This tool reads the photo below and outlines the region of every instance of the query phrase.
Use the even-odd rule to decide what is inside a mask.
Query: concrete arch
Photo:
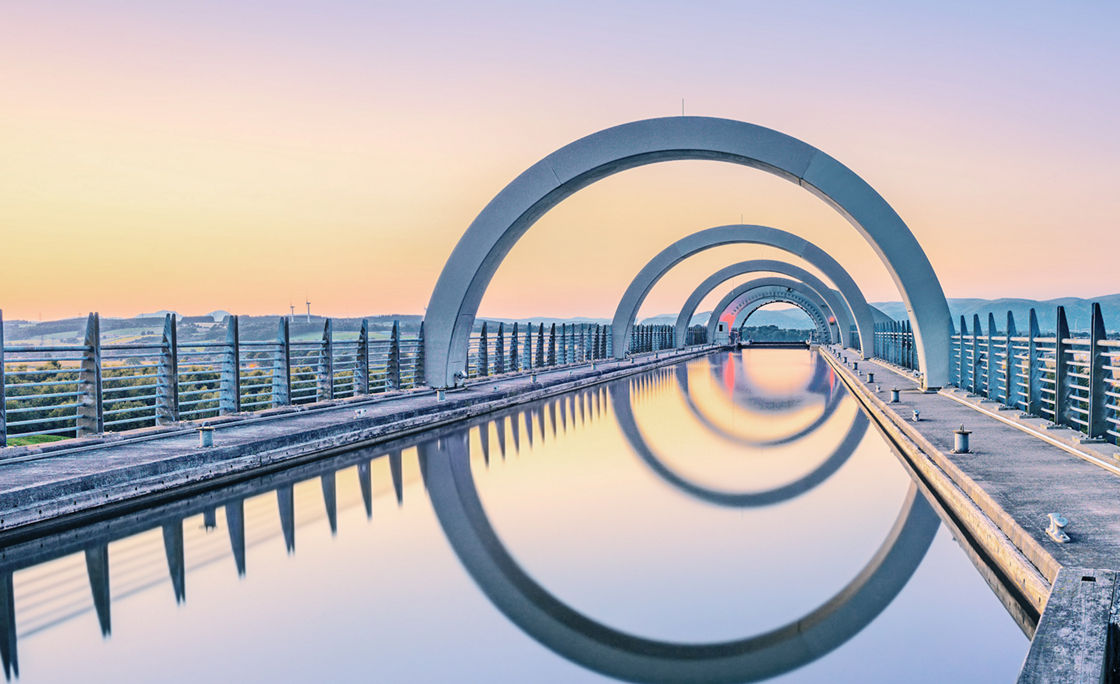
[[[616,351],[628,340],[636,316],[650,290],[673,267],[688,257],[712,248],[734,244],[753,244],[773,247],[804,259],[840,287],[848,302],[833,309],[839,323],[849,311],[862,339],[873,340],[874,322],[866,301],[855,282],[838,262],[814,244],[789,232],[766,226],[741,224],[715,227],[701,230],[678,240],[654,256],[639,272],[625,291],[616,309],[612,323],[613,344]],[[848,335],[846,331],[842,338],[847,347]],[[822,285],[819,290],[830,290]]]
[[[817,325],[819,332],[823,332],[824,339],[831,340],[831,333],[827,325],[827,316],[823,314],[828,310],[828,305],[805,284],[790,279],[774,277],[763,277],[744,283],[732,289],[717,305],[710,316],[707,326],[708,340],[715,340],[716,327],[721,316],[740,296],[754,291],[757,298],[770,297],[767,304],[778,300],[789,291],[802,295],[817,307],[817,315],[810,311],[812,307],[806,307],[804,301],[794,300],[791,296],[787,301],[798,306],[807,312]],[[816,316],[824,316],[824,330],[820,331],[821,325]]]
[[[818,288],[819,279],[804,277],[808,272],[795,266],[774,260],[754,260],[739,262],[718,270],[702,282],[688,297],[678,316],[675,326],[674,340],[677,347],[683,346],[689,323],[702,300],[719,285],[731,278],[758,270],[769,270],[799,279],[812,287],[827,300],[836,315],[843,345],[850,347],[850,329],[853,324],[860,331],[859,322],[872,326],[871,330],[860,333],[861,345],[865,335],[873,335],[876,310],[867,303],[861,291],[844,269],[832,259],[835,267],[811,253],[800,255],[832,280],[840,291],[829,290],[831,297]],[[755,269],[764,262],[783,265],[784,271],[776,268]]]
[[[796,183],[832,206],[858,230],[879,256],[892,277],[909,312],[926,386],[941,386],[949,383],[951,318],[945,295],[931,264],[907,226],[889,204],[858,175],[822,151],[795,138],[761,126],[728,119],[681,116],[636,121],[599,131],[558,149],[521,173],[495,196],[470,225],[450,255],[438,279],[425,314],[425,367],[428,384],[438,387],[455,385],[458,373],[465,372],[470,335],[481,299],[499,265],[516,242],[541,216],[571,194],[603,178],[628,169],[659,162],[691,159],[733,163],[763,170]]]
[[[768,297],[763,294],[761,298],[756,295],[751,297],[749,302],[739,309],[733,322],[729,329],[732,330],[741,330],[746,327],[747,319],[760,309],[770,304],[784,300],[772,297]]]
[[[745,325],[747,318],[758,310],[770,304],[779,303],[793,304],[806,313],[817,326],[818,337],[823,344],[832,344],[839,341],[839,331],[833,329],[829,322],[829,308],[825,308],[811,306],[813,302],[797,291],[776,290],[768,293],[764,290],[751,292],[743,296],[748,298],[736,314],[736,318],[728,330],[741,332]],[[821,313],[823,321],[817,321],[816,313]],[[823,304],[827,307],[827,303],[822,300],[817,304]]]
[[[628,681],[657,682],[705,681],[715,683],[757,681],[800,667],[829,653],[866,627],[894,600],[920,565],[939,528],[940,519],[912,483],[888,536],[857,575],[833,597],[805,615],[766,633],[735,640],[708,643],[674,642],[636,636],[590,618],[561,601],[527,573],[505,547],[491,525],[477,491],[471,471],[467,433],[462,429],[450,435],[418,444],[423,481],[442,530],[467,572],[496,608],[526,634],[559,655],[593,671]]]

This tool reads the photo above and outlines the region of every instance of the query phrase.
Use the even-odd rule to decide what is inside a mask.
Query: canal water
[[[754,350],[719,354],[553,398],[459,426],[277,472],[194,497],[0,550],[1,645],[6,675],[24,682],[354,682],[809,681],[991,682],[1013,680],[1027,649],[1030,624],[982,577],[983,563],[952,535],[828,366],[808,351]]]

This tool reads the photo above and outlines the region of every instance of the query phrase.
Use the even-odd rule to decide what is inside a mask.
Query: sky
[[[337,316],[423,312],[447,255],[480,209],[521,171],[566,143],[612,125],[682,112],[731,118],[771,127],[821,148],[867,180],[900,214],[927,253],[948,297],[1089,297],[1120,292],[1115,272],[1120,144],[1120,59],[1114,45],[1120,5],[1109,3],[696,2],[251,2],[27,1],[6,3],[0,34],[0,304],[7,319],[52,319],[97,311],[113,317],[155,311],[279,314],[310,299],[314,313]],[[609,316],[640,266],[669,243],[698,229],[741,221],[788,229],[820,245],[848,268],[870,301],[900,299],[887,271],[851,225],[810,193],[764,172],[717,162],[660,163],[608,177],[567,199],[530,228],[497,271],[479,312],[488,316]],[[687,260],[655,286],[639,315],[675,312],[704,276],[732,262],[781,254],[746,246],[716,248]]]

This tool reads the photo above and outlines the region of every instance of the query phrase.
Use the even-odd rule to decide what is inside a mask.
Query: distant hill
[[[1109,332],[1120,332],[1120,293],[1105,296],[1086,299],[1071,297],[1043,300],[1005,298],[993,300],[966,298],[948,300],[955,328],[959,326],[960,316],[965,316],[967,326],[971,331],[974,313],[980,316],[982,326],[986,328],[989,313],[994,314],[997,327],[1002,330],[1006,325],[1007,310],[1012,312],[1019,332],[1025,332],[1029,321],[1029,309],[1035,308],[1042,331],[1053,331],[1056,319],[1056,306],[1065,306],[1067,319],[1071,330],[1088,330],[1091,316],[1091,303],[1096,302],[1100,303],[1106,327]],[[906,310],[902,302],[874,302],[874,306],[898,321],[906,317]]]
[[[814,327],[805,314],[797,309],[791,309],[771,310],[763,309],[752,315],[750,319],[750,326],[773,326],[780,329],[803,330],[810,330]],[[664,314],[640,320],[640,324],[655,325],[675,325],[677,314]],[[692,318],[690,325],[706,325],[712,312],[706,311],[695,314]]]
[[[955,328],[959,326],[960,315],[966,317],[967,325],[971,331],[974,314],[978,314],[985,329],[989,312],[994,314],[997,326],[1001,331],[1006,325],[1007,310],[1012,311],[1019,333],[1025,332],[1029,321],[1029,309],[1035,308],[1042,331],[1054,331],[1057,305],[1065,306],[1068,323],[1072,331],[1089,329],[1092,302],[1100,303],[1107,330],[1111,333],[1120,333],[1120,293],[1087,299],[1071,297],[1044,300],[1005,298],[991,300],[975,298],[948,299]],[[794,309],[779,310],[761,310],[751,317],[751,326],[773,325],[784,328],[808,328],[807,319],[801,312]],[[903,320],[907,315],[903,302],[871,302],[894,320]],[[677,314],[662,314],[641,320],[644,324],[675,324]],[[711,312],[703,312],[694,315],[691,325],[706,324]]]
[[[1052,332],[1055,326],[1056,306],[1065,306],[1071,331],[1088,331],[1092,302],[1100,302],[1108,333],[1120,334],[1120,293],[1087,299],[1071,297],[1042,300],[1004,298],[992,300],[973,298],[950,299],[949,304],[955,328],[963,314],[971,330],[974,314],[979,315],[983,326],[987,325],[988,312],[994,314],[999,330],[1005,328],[1007,311],[1012,311],[1020,334],[1027,330],[1029,309],[1035,307],[1043,333]],[[79,341],[85,326],[85,316],[53,321],[4,320],[4,336],[6,344],[71,344]],[[128,318],[101,318],[102,342],[135,341],[157,341],[161,333],[165,311]],[[205,315],[180,317],[178,336],[183,341],[224,340],[226,311],[215,311]],[[806,317],[799,309],[761,310],[751,317],[751,326],[771,326],[792,330],[807,330],[813,328]],[[403,336],[415,337],[423,316],[412,314],[366,315],[372,338],[387,337],[394,321],[398,321]],[[240,316],[240,337],[245,340],[274,340],[281,316]],[[493,327],[504,322],[508,329],[514,322],[550,325],[579,322],[610,324],[610,318],[569,317],[565,318],[544,316],[532,318],[478,318],[476,328],[487,320]],[[320,316],[297,315],[292,319],[290,331],[293,339],[311,340],[322,336],[325,319]],[[351,339],[358,333],[363,317],[333,318],[333,328],[337,339]],[[896,301],[871,303],[890,317],[900,321],[906,317],[905,305]],[[675,324],[677,314],[662,314],[639,320],[643,324]],[[707,324],[710,311],[694,314],[691,325]]]

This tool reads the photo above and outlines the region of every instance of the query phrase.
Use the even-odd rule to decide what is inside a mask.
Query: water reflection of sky
[[[549,644],[550,627],[527,606],[553,602],[619,634],[688,645],[741,639],[782,626],[817,609],[857,577],[891,534],[912,484],[878,433],[867,428],[839,460],[829,458],[862,415],[830,375],[822,381],[808,352],[753,350],[741,358],[718,356],[552,400],[474,424],[465,437],[460,427],[417,449],[407,442],[350,454],[220,491],[161,515],[158,510],[2,552],[0,567],[12,570],[17,641],[14,645],[23,681],[576,681],[597,679],[596,656],[627,672],[618,651],[605,648],[577,664],[587,653],[575,637]],[[868,625],[819,658],[784,675],[795,681],[992,681],[1013,678],[1028,646],[1022,633],[943,526],[897,595],[866,599],[889,582],[871,582],[858,600],[886,605]],[[663,467],[705,491],[739,495],[751,504],[719,505],[676,488],[638,455],[636,437]],[[508,558],[548,599],[539,601],[479,569],[496,556]],[[758,506],[754,497],[812,477],[826,466],[827,476],[794,497]],[[468,516],[446,517],[474,493],[494,539],[488,545]],[[108,543],[108,598],[106,604],[96,544],[132,528],[143,530]],[[460,442],[466,481],[444,477]],[[772,447],[757,444],[815,425],[802,439]],[[66,555],[23,567],[21,558],[48,559],[55,548]],[[191,512],[180,524],[175,510]]]

